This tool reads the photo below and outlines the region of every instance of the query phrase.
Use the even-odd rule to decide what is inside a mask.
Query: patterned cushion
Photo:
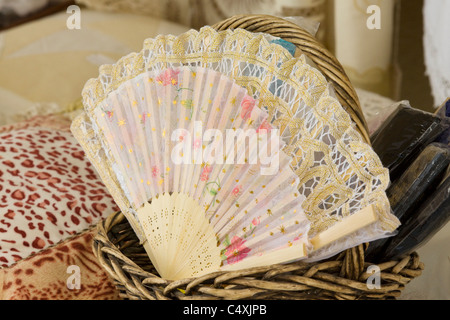
[[[68,239],[57,245],[44,250],[33,256],[21,261],[10,268],[0,270],[0,300],[76,300],[115,300],[119,299],[118,291],[103,268],[99,264],[92,252],[91,246],[95,230],[88,230],[83,233]]]
[[[0,267],[8,267],[20,260],[24,259],[90,227],[116,210],[116,205],[78,144],[68,130],[56,130],[48,127],[38,126],[39,121],[31,120],[30,122],[13,127],[8,131],[0,133]]]

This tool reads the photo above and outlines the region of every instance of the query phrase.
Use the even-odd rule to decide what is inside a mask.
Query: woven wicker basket
[[[151,263],[144,249],[124,216],[117,212],[98,225],[98,233],[94,240],[93,249],[101,264],[113,279],[122,297],[128,299],[162,300],[167,299],[231,299],[235,300],[242,299],[303,299],[314,300],[337,299],[347,300],[366,299],[397,299],[405,287],[411,280],[421,275],[424,268],[416,252],[398,261],[378,262],[365,262],[365,251],[368,245],[363,245],[347,250],[334,258],[320,263],[310,264],[302,262],[284,265],[274,265],[233,272],[217,272],[198,278],[193,278],[176,281],[169,281],[161,278]],[[311,35],[296,25],[283,19],[265,15],[247,15],[233,17],[214,26],[218,30],[242,28],[252,32],[263,32],[282,38],[293,43],[307,55],[334,86],[338,98],[355,123],[364,138],[370,143],[367,127],[356,93],[342,67],[335,57]],[[369,289],[367,282],[371,275],[365,272],[372,265],[377,265],[381,271],[381,287],[377,289]]]

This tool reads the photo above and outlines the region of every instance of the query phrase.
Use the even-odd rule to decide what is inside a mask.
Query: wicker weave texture
[[[199,278],[184,279],[179,281],[168,281],[158,276],[147,255],[122,213],[116,213],[98,225],[98,234],[94,240],[93,248],[96,256],[112,278],[124,299],[163,300],[169,299],[184,300],[238,300],[245,299],[260,300],[281,299],[292,300],[325,300],[394,299],[399,297],[402,291],[409,282],[420,275],[424,267],[416,253],[410,255],[399,261],[392,261],[379,264],[381,285],[379,289],[368,286],[372,273],[362,272],[358,279],[352,280],[345,277],[346,268],[355,265],[355,261],[346,261],[349,255],[343,254],[333,260],[315,264],[297,263],[254,268],[233,272],[215,272]],[[373,264],[365,263],[362,268],[365,272]]]

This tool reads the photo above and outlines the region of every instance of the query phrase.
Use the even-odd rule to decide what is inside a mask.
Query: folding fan
[[[331,256],[356,245],[391,235],[399,225],[398,219],[393,216],[385,192],[389,182],[388,172],[372,149],[355,129],[350,117],[335,98],[325,78],[310,64],[305,56],[294,57],[280,45],[280,39],[239,29],[217,32],[208,26],[198,31],[192,30],[179,36],[159,36],[145,41],[142,52],[128,55],[112,66],[101,66],[99,78],[90,80],[83,91],[85,111],[72,125],[73,132],[142,242],[154,264],[163,276],[178,278],[218,270],[217,263],[222,270],[288,262],[301,259],[318,260]],[[250,131],[267,144],[237,142],[222,153],[223,166],[197,160],[202,149],[207,155],[218,146],[215,137],[204,143],[195,132],[196,123],[201,124],[207,133],[210,129]],[[245,162],[260,149],[275,151],[269,159],[279,159],[278,171],[269,175],[262,174],[263,164]],[[206,241],[214,236],[217,243],[190,243],[181,230],[187,225]],[[180,212],[188,220],[175,224],[171,212]],[[233,163],[226,163],[231,151],[239,149]],[[192,146],[194,156],[186,154],[184,146]],[[173,151],[182,161],[171,162]],[[169,235],[160,229],[165,225],[171,227]],[[212,262],[200,267],[198,259]],[[179,245],[168,245],[168,238]],[[172,269],[163,274],[167,265]],[[209,222],[202,225],[200,220]]]
[[[254,99],[248,95],[247,90],[220,73],[200,67],[181,67],[157,72],[146,72],[125,82],[88,113],[109,160],[115,177],[120,183],[122,193],[126,196],[129,208],[134,211],[148,245],[147,251],[154,266],[164,278],[171,280],[196,276],[221,269],[226,270],[293,261],[305,257],[308,244],[309,222],[304,213],[301,205],[304,199],[298,192],[298,178],[290,167],[291,158],[280,151],[281,141],[276,129],[267,123],[267,114],[258,108]]]

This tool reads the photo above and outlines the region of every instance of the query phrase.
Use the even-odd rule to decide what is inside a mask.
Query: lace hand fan
[[[125,212],[131,211],[138,225],[150,259],[162,277],[173,280],[192,277],[219,270],[233,270],[295,261],[307,256],[309,222],[302,208],[303,197],[298,192],[299,179],[290,168],[291,158],[280,151],[281,141],[276,129],[267,122],[267,113],[256,107],[257,101],[248,95],[247,90],[219,72],[199,67],[181,67],[162,71],[143,73],[123,83],[94,108],[86,110],[107,158],[99,165],[111,168],[112,177],[120,186],[120,193],[127,199],[122,208]],[[77,135],[84,145],[90,143]]]
[[[349,115],[335,97],[325,78],[300,51],[294,56],[280,44],[286,41],[264,34],[256,34],[240,29],[217,32],[208,26],[198,31],[192,30],[179,36],[163,35],[145,41],[143,51],[123,57],[115,66],[103,66],[100,71],[100,77],[87,83],[83,93],[84,103],[88,110],[94,109],[125,81],[147,72],[161,73],[168,69],[176,69],[182,66],[201,67],[218,72],[247,89],[249,95],[258,102],[258,108],[268,114],[264,123],[278,129],[280,133],[282,153],[291,159],[290,166],[299,180],[298,191],[304,200],[301,205],[310,223],[309,237],[313,246],[307,257],[308,261],[325,259],[360,244],[391,236],[400,224],[397,218],[392,214],[386,192],[389,181],[389,173],[373,150],[357,131]],[[113,173],[108,166],[103,166],[107,153],[96,134],[97,130],[89,117],[85,115],[76,120],[72,129],[121,208],[126,208],[128,204],[116,179],[112,179]],[[140,226],[131,220],[134,229],[138,230]]]

